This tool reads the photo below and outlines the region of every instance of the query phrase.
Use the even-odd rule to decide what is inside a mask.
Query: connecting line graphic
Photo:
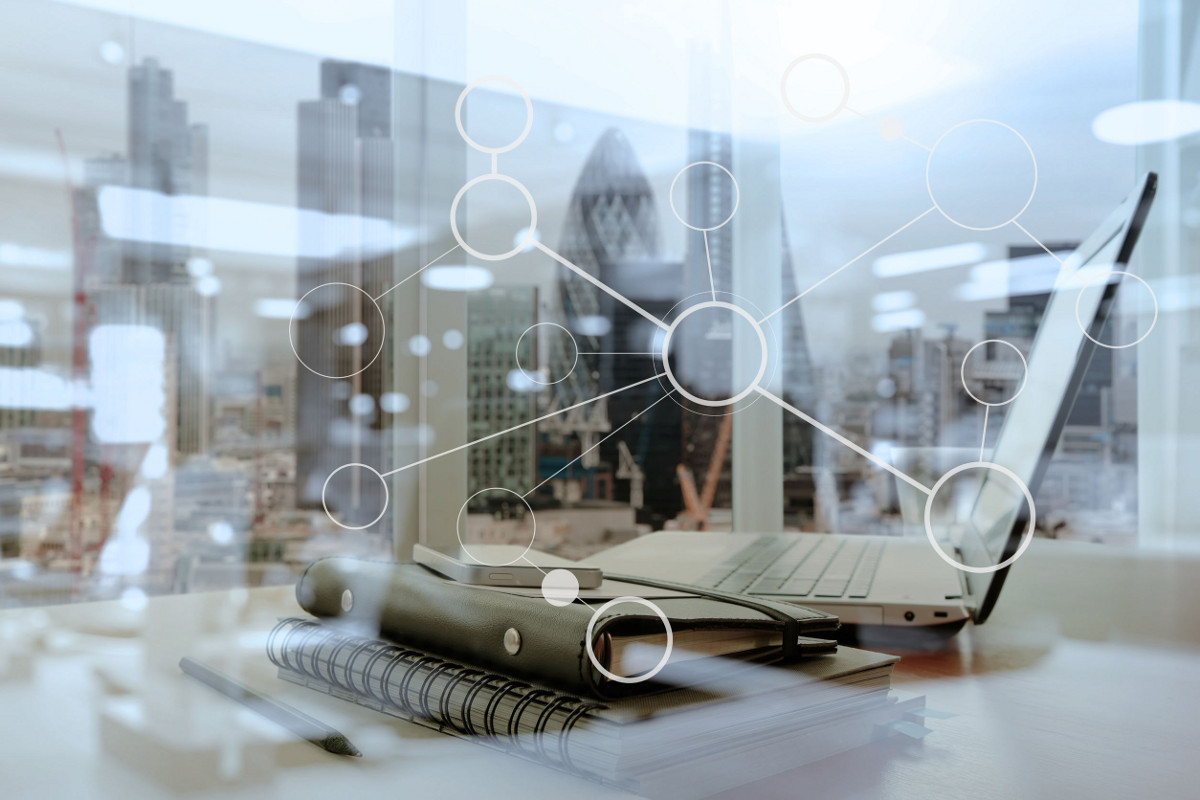
[[[556,477],[588,453],[595,449],[661,402],[675,393],[671,390],[647,407],[633,415],[630,419],[598,441],[591,447],[581,453],[543,481],[528,491],[523,497],[527,497],[548,482]]]
[[[528,565],[533,567],[543,574],[543,576],[547,576],[549,573],[541,567],[528,558],[527,555],[522,555],[520,560],[525,561]],[[572,601],[573,602],[578,602],[586,608],[591,610],[591,606],[586,599],[576,594]]]
[[[501,431],[488,435],[476,440],[384,473],[379,474],[381,478],[389,476],[456,452],[504,435],[555,416],[572,410],[661,378],[666,377],[665,371],[624,387],[597,396],[568,407],[557,410]]]
[[[543,576],[547,576],[549,573],[541,567],[528,558],[527,555],[522,555],[520,560],[525,561],[528,565],[533,567],[543,574]],[[578,602],[586,608],[591,610],[591,606],[586,599],[577,594],[573,599],[573,602]]]
[[[1011,223],[1055,260],[1064,270],[1083,283],[1083,278],[1080,276],[1078,268],[1061,258],[1046,246],[1043,242],[1014,219]]]
[[[846,105],[843,109],[879,127],[880,123],[871,117]],[[929,152],[933,152],[933,148],[926,145],[902,133],[899,138],[901,138],[908,142]]]
[[[1049,255],[1057,261],[1061,265],[1066,266],[1064,261],[1055,253],[1051,250],[1039,239],[1018,222],[1014,219],[1011,223],[1020,230],[1031,240],[1045,251]]]
[[[544,576],[548,574],[545,570],[529,559],[526,555],[522,555],[520,559],[524,561],[528,564],[536,569],[544,575]]]
[[[755,385],[754,390],[778,405],[864,457],[897,477],[928,495],[932,494],[932,490],[896,468],[810,416],[792,406],[759,385]]]
[[[634,302],[608,286],[591,275],[585,270],[577,266],[542,243],[535,240],[531,243],[538,249],[612,297],[630,308],[665,331],[670,331],[669,326]]]
[[[373,299],[377,301],[409,280],[435,264],[442,259],[459,248],[457,244],[448,250],[435,258],[424,266],[409,275]]]
[[[774,311],[759,320],[760,324],[765,322],[791,305],[797,302],[806,295],[887,242],[935,210],[937,207],[932,206],[878,242],[826,276]]]
[[[987,446],[990,404],[984,403],[985,407],[978,461],[962,465],[944,476],[931,489],[843,435],[789,404],[762,385],[769,358],[763,326],[772,318],[799,301],[810,293],[887,243],[936,210],[952,224],[971,230],[995,230],[1010,223],[1056,261],[1062,271],[1067,271],[1086,288],[1085,276],[1091,273],[1075,254],[1062,258],[1016,220],[1029,205],[1029,201],[1012,217],[991,227],[976,227],[954,217],[935,197],[930,175],[932,163],[944,139],[953,132],[968,125],[988,124],[1002,128],[1015,136],[1028,151],[1033,169],[1033,186],[1030,191],[1030,201],[1037,186],[1037,163],[1033,150],[1019,132],[998,120],[984,119],[967,120],[949,128],[931,147],[906,135],[901,121],[893,117],[885,117],[877,120],[847,105],[850,94],[850,78],[844,67],[836,59],[821,53],[808,53],[793,60],[784,71],[781,82],[782,100],[790,112],[799,119],[812,123],[825,122],[844,110],[875,125],[880,136],[887,141],[904,140],[928,153],[925,175],[931,206],[883,238],[826,275],[770,313],[755,321],[754,316],[741,305],[718,301],[708,232],[722,227],[731,221],[737,212],[740,194],[736,178],[724,165],[710,161],[700,161],[689,164],[679,171],[672,182],[669,197],[672,212],[682,225],[702,233],[706,264],[710,285],[711,301],[696,301],[669,324],[607,284],[537,240],[537,208],[532,194],[517,180],[499,172],[498,155],[516,148],[530,132],[533,120],[533,109],[530,97],[517,83],[501,76],[488,76],[469,84],[460,95],[455,110],[455,123],[459,133],[468,146],[490,157],[490,172],[470,180],[459,190],[450,206],[449,224],[457,244],[373,299],[374,304],[382,319],[383,313],[378,301],[394,290],[459,249],[470,256],[490,261],[505,261],[531,246],[539,250],[580,278],[640,315],[666,333],[662,351],[601,351],[593,354],[602,355],[657,358],[661,360],[662,372],[626,386],[542,415],[530,420],[451,448],[382,474],[356,460],[361,458],[360,443],[355,441],[354,462],[342,466],[329,475],[322,489],[322,500],[326,513],[334,524],[350,530],[359,530],[377,523],[388,509],[388,481],[383,481],[383,508],[375,519],[366,525],[356,527],[340,522],[325,503],[329,481],[337,471],[351,467],[356,467],[370,472],[381,479],[463,450],[588,405],[636,387],[667,378],[674,388],[631,417],[531,489],[524,495],[518,495],[522,500],[561,476],[572,466],[615,436],[637,419],[642,418],[658,404],[677,393],[699,405],[730,406],[756,392],[869,461],[925,494],[927,498],[927,512],[932,503],[935,490],[939,490],[956,472],[981,467],[997,471],[1013,480],[1022,489],[1031,513],[1030,532],[1033,528],[1033,497],[1018,476],[999,464],[984,462]],[[730,397],[717,400],[701,398],[691,394],[676,378],[666,352],[672,334],[684,317],[696,311],[716,306],[740,315],[753,326],[760,342],[762,357],[759,372],[750,386]],[[487,253],[476,250],[464,238],[457,224],[456,210],[464,194],[474,186],[484,181],[497,181],[508,184],[520,192],[529,208],[529,224],[512,250],[502,253]],[[509,144],[497,147],[486,147],[472,140],[463,126],[462,107],[467,95],[481,83],[498,82],[506,84],[521,96],[526,110],[526,123],[523,131]],[[675,186],[689,169],[706,166],[719,170],[731,184],[733,203],[728,218],[713,227],[702,227],[689,223],[676,207]],[[836,108],[822,116],[806,113],[793,105],[788,94],[788,79],[794,68],[811,61],[822,62],[840,74],[842,85],[842,96]],[[560,586],[554,570],[545,570],[523,555],[519,558],[551,578],[543,584],[543,595],[554,605],[564,605],[574,599],[587,606],[586,602],[579,597],[577,583],[572,593],[569,580]],[[1005,566],[1021,554],[1028,540],[1006,561],[989,568],[973,568],[959,564],[942,552],[936,541],[927,517],[925,528],[934,548],[942,559],[956,568],[976,572],[988,572]],[[610,602],[628,601],[645,605],[662,618],[667,627],[668,641],[666,652],[658,667],[629,682],[651,678],[670,656],[671,638],[670,624],[660,610],[647,600],[631,595]],[[353,502],[357,506],[361,502],[360,492],[361,472],[355,471],[351,488]],[[595,658],[590,648],[587,653],[593,664],[604,675],[618,681],[627,679],[611,675]],[[969,350],[960,369],[964,389],[975,399],[965,374],[966,360],[971,354]],[[361,279],[353,285],[334,282],[317,287],[309,292],[329,286],[348,286],[366,294],[360,287]],[[289,341],[298,359],[294,336],[295,314],[289,326]],[[1012,343],[997,339],[978,343],[1000,342],[1013,348],[1024,363],[1024,355]],[[326,378],[338,380],[359,375],[366,367],[349,376],[321,375]],[[361,362],[361,343],[357,343],[354,353],[355,365]],[[355,377],[355,393],[361,388],[361,378]],[[386,336],[386,324],[380,327],[381,336]],[[384,344],[381,340],[376,357],[382,352]],[[571,335],[578,361],[579,350]],[[494,487],[501,491],[518,494],[511,490]],[[359,308],[355,320],[361,322]],[[319,375],[306,364],[301,360],[305,367]],[[695,298],[704,298],[701,291]],[[426,362],[422,361],[422,376]],[[1026,379],[1029,367],[1025,363]],[[569,336],[570,332],[558,325]],[[468,497],[464,510],[471,501]],[[607,605],[597,610],[606,611]],[[596,620],[594,615],[589,630]],[[518,360],[517,367],[523,369]]]
[[[978,461],[983,462],[987,436],[987,429],[990,409],[990,405],[985,405],[985,413],[983,423],[982,441],[981,442]]]
[[[713,301],[716,302],[717,298],[715,287],[715,282],[714,278],[709,245],[707,234],[707,230],[702,231],[709,278]]]

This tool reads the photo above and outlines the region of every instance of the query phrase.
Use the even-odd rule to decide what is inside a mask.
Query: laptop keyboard
[[[696,581],[699,585],[736,593],[822,598],[862,598],[867,596],[880,562],[885,543],[876,541],[869,542],[843,538],[812,536],[800,538],[769,536],[760,536]]]

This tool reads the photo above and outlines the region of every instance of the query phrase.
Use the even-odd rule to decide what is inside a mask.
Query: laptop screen
[[[1155,180],[1152,174],[1071,256],[1065,259],[1027,358],[1026,384],[1008,409],[992,455],[984,459],[1010,469],[1035,493],[1059,438],[1095,345],[1087,336],[1099,337],[1121,276],[1110,274],[1115,270],[1123,270],[1152,198]],[[1014,554],[1028,526],[1029,509],[1021,488],[1008,477],[990,469],[983,478],[960,549],[964,565],[990,568]],[[971,595],[978,600],[987,592],[989,601],[981,604],[977,621],[989,611],[1005,570],[990,574],[967,574]]]

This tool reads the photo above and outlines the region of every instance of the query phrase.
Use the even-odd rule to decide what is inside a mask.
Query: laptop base
[[[946,646],[966,624],[968,620],[961,620],[935,625],[928,625],[903,628],[894,626],[864,625],[843,624],[833,636],[840,644],[868,648],[876,647],[938,651],[943,650]]]

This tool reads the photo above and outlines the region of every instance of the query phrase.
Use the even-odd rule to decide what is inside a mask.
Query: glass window
[[[6,123],[0,146],[0,460],[0,603],[25,604],[285,582],[321,554],[404,558],[417,538],[528,542],[536,520],[536,547],[575,558],[651,530],[757,528],[921,535],[921,497],[896,472],[929,486],[954,466],[992,453],[1063,259],[1132,188],[1139,167],[1159,169],[1180,223],[1190,225],[1186,159],[1119,111],[1147,94],[1185,98],[1192,86],[1146,87],[1164,71],[1140,45],[1136,2],[1011,3],[1003,15],[951,3],[767,6],[598,4],[538,15],[514,4],[369,2],[318,10],[317,4],[217,4],[206,14],[99,0],[12,0],[0,69]],[[1149,492],[1183,524],[1180,445],[1159,459],[1181,417],[1177,364],[1157,350],[1123,346],[1148,332],[1147,294],[1127,280],[1089,366],[1037,498],[1039,535],[1130,545]],[[1147,276],[1185,280],[1187,247],[1153,222]],[[1159,291],[1163,335],[1182,337],[1182,318]],[[1172,401],[1146,399],[1150,376],[1177,391]]]

